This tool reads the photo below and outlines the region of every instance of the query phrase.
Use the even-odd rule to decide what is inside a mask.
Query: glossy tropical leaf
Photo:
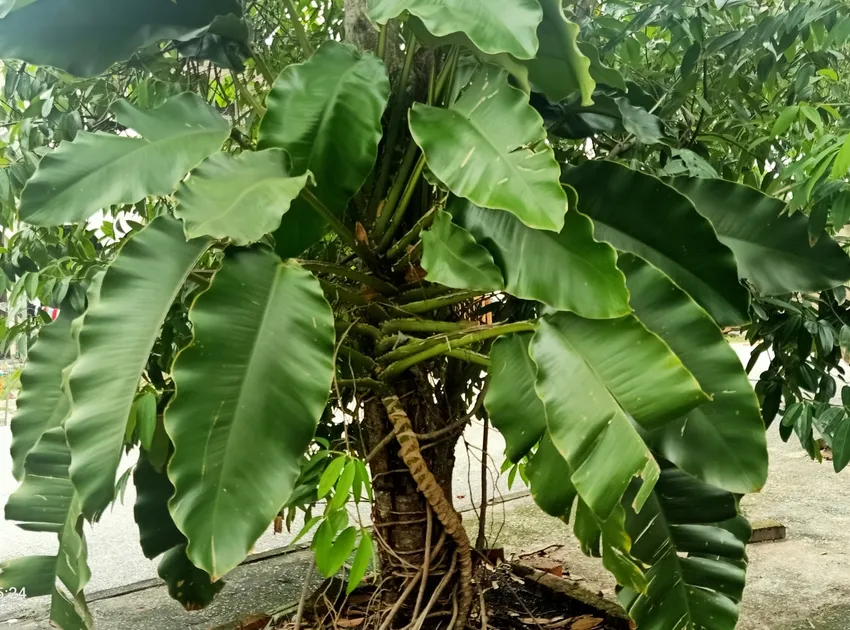
[[[519,59],[533,59],[538,49],[537,29],[542,17],[540,6],[536,0],[491,0],[487,2],[469,2],[465,0],[369,0],[370,18],[378,24],[385,24],[388,20],[396,18],[406,11],[420,19],[431,34],[440,37],[459,32],[464,33],[477,48],[488,54],[508,53]]]
[[[19,481],[23,478],[24,464],[27,456],[45,432],[60,425],[69,411],[67,398],[62,390],[62,373],[77,357],[77,345],[71,334],[71,324],[77,314],[70,305],[65,303],[56,321],[41,329],[37,342],[29,353],[27,363],[21,376],[21,393],[17,402],[17,411],[11,422],[12,441],[11,446],[12,468],[14,477]]]
[[[490,384],[485,403],[493,425],[503,434],[506,444],[506,454],[511,461],[518,461],[527,454],[534,444],[538,445],[528,464],[527,472],[531,493],[538,505],[547,513],[568,523],[577,492],[571,481],[574,470],[555,447],[546,426],[546,412],[542,401],[535,391],[537,370],[529,355],[530,333],[499,338],[491,350]],[[646,586],[641,570],[629,557],[630,542],[623,529],[623,511],[619,507],[606,522],[600,521],[591,513],[592,528],[585,528],[577,518],[575,532],[587,554],[601,544],[604,564],[616,577],[619,582],[640,590]]]
[[[213,583],[209,575],[192,565],[186,554],[187,540],[173,522],[168,507],[168,502],[174,492],[174,488],[165,473],[157,471],[146,457],[141,456],[133,476],[138,497],[134,509],[135,520],[138,526],[142,551],[147,558],[153,559],[163,554],[158,571],[160,576],[167,584],[170,596],[181,603],[188,610],[198,610],[208,605],[225,584],[222,580]]]
[[[566,213],[564,226],[559,233],[532,229],[507,212],[483,209],[462,200],[455,200],[448,206],[454,222],[469,231],[477,242],[489,250],[504,275],[506,292],[519,298],[535,300],[559,310],[570,311],[591,319],[605,319],[624,316],[630,312],[624,275],[616,268],[616,252],[608,244],[595,241],[593,224],[585,215],[573,210]]]
[[[197,611],[211,604],[217,593],[223,589],[226,583],[223,579],[212,583],[210,576],[204,571],[194,566],[188,557],[186,544],[169,550],[162,556],[158,569],[158,575],[166,583],[170,598],[180,602],[187,611]]]
[[[807,218],[799,212],[789,216],[785,211],[785,203],[744,185],[717,179],[675,178],[670,183],[690,199],[698,211],[710,221],[722,242],[732,249],[737,259],[740,276],[749,280],[762,294],[775,295],[796,292],[811,292],[829,289],[850,281],[850,258],[833,239],[823,234],[814,246],[809,244]]]
[[[529,227],[559,232],[563,226],[567,198],[559,183],[559,170],[552,150],[545,141],[546,135],[542,119],[530,105],[525,94],[508,83],[507,74],[489,63],[479,70],[461,96],[449,110],[415,103],[410,112],[409,123],[414,140],[422,149],[430,169],[453,193],[483,207],[510,211]]]
[[[113,498],[116,472],[120,461],[126,425],[142,373],[166,315],[185,280],[209,244],[208,240],[185,241],[181,223],[165,215],[128,240],[104,275],[99,301],[89,306],[79,334],[80,356],[69,373],[71,412],[66,422],[68,441],[72,454],[71,476],[82,500],[83,512],[89,520],[95,520]]]
[[[627,587],[620,592],[619,599],[639,628],[647,630],[668,630],[674,628],[710,628],[714,630],[733,630],[738,617],[738,607],[744,586],[746,561],[745,544],[750,532],[748,524],[737,512],[736,499],[732,494],[705,484],[673,467],[664,470],[649,499],[638,514],[627,507],[626,527],[632,538],[632,554],[650,566],[647,571],[648,585],[646,593],[638,593]],[[629,497],[642,492],[636,484],[630,491]]]
[[[490,382],[484,403],[494,427],[504,436],[506,444],[506,457],[512,462],[517,463],[539,442],[546,429],[545,409],[535,390],[537,371],[529,353],[529,345],[533,335],[529,333],[511,335],[499,338],[493,345],[490,352]]]
[[[146,558],[154,559],[172,548],[186,544],[186,538],[175,525],[168,510],[168,502],[174,492],[174,488],[166,475],[157,471],[143,454],[139,459],[133,477],[137,497],[134,509],[134,515],[139,531],[141,549]]]
[[[616,88],[623,92],[627,92],[627,86],[621,73],[617,70],[606,65],[601,61],[599,51],[594,45],[587,42],[579,42],[578,47],[582,54],[588,58],[590,62],[589,71],[591,76],[596,83],[605,85]]]
[[[181,40],[190,39],[210,24],[217,16],[231,14],[242,15],[238,0],[124,0],[117,11],[114,0],[42,0],[35,2],[19,3],[0,23],[0,59],[19,58],[32,64],[54,66],[75,75],[88,77],[98,75],[114,63],[128,59],[138,50],[162,40],[171,39]]]
[[[573,470],[555,447],[547,433],[529,462],[527,472],[531,492],[538,506],[545,512],[568,523],[575,503],[574,532],[585,554],[595,556],[601,556],[605,567],[616,579],[618,583],[641,592],[646,589],[646,580],[641,565],[630,556],[631,541],[625,530],[625,511],[619,505],[606,521],[600,521],[580,498],[570,480]]]
[[[311,177],[309,171],[299,176],[290,176],[289,157],[281,148],[256,152],[244,152],[235,157],[225,153],[215,154],[200,165],[178,192],[177,198],[179,205],[174,215],[183,220],[187,237],[209,236],[218,239],[227,238],[237,245],[245,245],[256,242],[279,227],[281,219]]]
[[[21,197],[20,215],[23,220],[33,224],[47,226],[84,221],[99,209],[118,204],[131,204],[152,195],[170,195],[188,172],[205,158],[218,150],[229,133],[229,125],[214,109],[195,94],[185,93],[174,97],[156,110],[140,111],[123,101],[116,105],[116,115],[121,123],[138,131],[143,137],[121,136],[103,133],[79,132],[73,142],[64,142],[41,160],[35,174],[27,183]]]
[[[272,251],[242,251],[226,259],[210,288],[196,302],[190,314],[195,334],[194,343],[180,354],[173,371],[177,394],[165,413],[166,428],[176,448],[167,471],[176,491],[169,507],[175,522],[188,539],[188,554],[193,564],[217,579],[238,565],[286,502],[299,475],[301,461],[325,407],[333,373],[334,317],[316,278],[294,263],[283,263]],[[229,370],[218,369],[227,363]]]
[[[726,327],[748,321],[749,293],[739,282],[735,258],[731,250],[719,241],[710,223],[698,213],[689,199],[655,177],[606,161],[590,161],[565,173],[564,180],[577,190],[579,197],[579,209],[592,219],[596,227],[596,236],[610,243],[618,249],[638,255],[660,269],[710,313],[717,323]]]
[[[135,420],[138,431],[139,441],[141,448],[145,451],[149,451],[152,449],[156,435],[157,423],[157,401],[156,397],[153,393],[148,391],[142,394],[136,398],[131,412],[132,416]]]
[[[531,356],[537,367],[537,392],[545,405],[548,430],[554,445],[574,471],[571,480],[581,498],[600,521],[606,521],[619,503],[632,478],[638,476],[645,480],[645,492],[634,500],[638,509],[658,475],[657,464],[632,423],[632,419],[645,429],[652,430],[708,400],[695,379],[662,341],[647,330],[632,316],[614,320],[588,320],[565,312],[543,317],[531,345]]]
[[[587,106],[593,103],[592,95],[596,86],[590,72],[590,60],[581,51],[577,43],[577,38],[580,30],[578,25],[566,19],[563,12],[561,0],[539,0],[543,10],[543,18],[538,29],[539,47],[535,57],[525,62],[529,73],[529,79],[537,91],[542,92],[551,102],[559,102],[577,91],[581,96],[581,104]]]
[[[56,426],[46,431],[26,459],[24,479],[17,491],[9,497],[5,512],[6,520],[17,521],[18,526],[28,531],[57,533],[59,545],[56,555],[19,558],[0,563],[0,591],[25,589],[27,597],[51,596],[51,620],[64,630],[87,630],[93,626],[82,591],[90,579],[80,502],[68,473],[71,456],[62,426]]]
[[[744,494],[760,490],[766,481],[768,461],[764,426],[757,398],[738,357],[709,315],[660,271],[634,256],[627,255],[620,258],[619,265],[626,273],[631,294],[631,304],[642,323],[666,342],[712,399],[679,419],[649,433],[646,440],[655,451],[685,471],[708,483],[735,493]]]
[[[390,86],[384,65],[376,56],[330,40],[324,44],[306,62],[288,66],[277,79],[267,99],[268,110],[261,123],[259,134],[259,149],[283,148],[293,160],[289,173],[296,176],[311,171],[317,183],[316,195],[331,211],[341,217],[354,194],[360,189],[374,166],[382,133],[381,119],[389,97]],[[324,221],[304,200],[295,200],[276,234],[278,253],[285,258],[298,255],[321,238],[328,229]]]
[[[423,250],[421,266],[429,273],[425,279],[451,288],[487,291],[495,291],[505,288],[502,273],[493,261],[493,257],[486,248],[478,244],[468,231],[454,224],[450,213],[440,210],[437,214],[431,229],[422,234]]]

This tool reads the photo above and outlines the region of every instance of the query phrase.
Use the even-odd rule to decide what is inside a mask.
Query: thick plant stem
[[[434,344],[423,351],[391,364],[381,374],[381,380],[388,382],[396,378],[408,369],[420,363],[432,358],[475,343],[507,334],[518,332],[527,332],[536,330],[535,324],[527,322],[514,323],[494,327],[468,334],[453,340],[447,336],[441,339],[438,338]],[[404,348],[408,353],[414,351],[418,344],[408,350],[409,346]],[[426,343],[433,340],[425,340]]]
[[[393,295],[398,292],[397,288],[393,285],[372,275],[345,267],[328,263],[317,261],[299,261],[302,267],[315,273],[321,273],[330,274],[356,281],[375,290],[385,295]]]
[[[442,489],[429,469],[422,454],[410,420],[398,396],[392,395],[382,399],[400,446],[400,454],[419,490],[423,494],[448,535],[454,540],[457,551],[460,568],[460,595],[459,627],[463,628],[468,617],[473,597],[471,544],[462,523],[461,517],[446,497]]]
[[[414,227],[388,249],[386,255],[389,260],[394,260],[405,253],[408,246],[412,244],[419,236],[421,232],[431,226],[436,215],[435,210],[432,208],[418,220]]]
[[[379,340],[383,335],[380,329],[367,324],[337,320],[335,323],[335,330],[340,333],[343,333],[349,330],[354,333],[360,334],[368,337],[375,341]]]
[[[323,202],[314,195],[308,188],[304,188],[301,193],[302,197],[309,203],[311,207],[327,221],[335,232],[339,235],[343,242],[354,250],[360,258],[366,262],[370,267],[376,266],[375,258],[371,251],[364,245],[357,240],[353,232],[325,206]]]
[[[470,329],[477,326],[475,322],[468,321],[452,322],[447,322],[413,319],[401,319],[399,320],[390,320],[381,324],[381,331],[385,334],[391,334],[397,332],[414,332],[437,333],[444,333]]]
[[[484,294],[480,292],[462,291],[448,295],[422,301],[409,303],[404,306],[404,310],[413,314],[418,314],[461,303]]]
[[[480,325],[473,328],[437,335],[403,346],[378,357],[378,362],[388,364],[414,355],[433,347],[450,342],[456,347],[454,340],[472,333],[479,333],[496,330],[495,336],[503,334],[509,334],[513,332],[534,331],[536,326],[531,322],[520,322],[511,324],[489,325]]]
[[[476,364],[486,368],[490,367],[490,361],[488,356],[468,350],[462,349],[455,349],[457,350],[452,350],[445,353],[446,356]]]
[[[411,170],[416,162],[419,149],[415,143],[411,142],[408,147],[398,170],[394,181],[380,215],[377,218],[373,232],[373,238],[381,239],[387,227],[395,209],[404,190]]]
[[[431,285],[433,286],[419,287],[407,290],[395,297],[394,301],[402,305],[420,301],[440,296],[452,292],[452,289],[439,285]]]
[[[298,16],[298,14],[292,0],[283,0],[283,3],[289,15],[290,20],[296,33],[296,37],[301,45],[305,57],[309,57],[313,54],[313,49],[305,30]]]
[[[457,46],[453,46],[447,57],[446,62],[440,72],[436,82],[434,97],[438,101],[442,96],[444,90],[451,75],[453,75],[459,56],[459,49]]]
[[[379,249],[382,251],[389,246],[395,233],[398,229],[409,206],[418,185],[425,166],[425,156],[421,153],[408,180],[400,201],[397,207],[393,209],[387,209],[387,214],[392,211],[392,217],[389,227],[380,240]]]
[[[376,54],[381,60],[386,61],[385,58],[386,44],[388,32],[388,24],[384,23],[386,24],[381,25],[376,53]]]
[[[392,109],[387,137],[375,187],[374,187],[367,212],[367,218],[371,219],[375,217],[378,205],[383,199],[389,178],[394,150],[397,144],[407,99],[407,92],[418,42],[409,30],[408,32],[406,56],[399,83],[395,91],[396,99]]]

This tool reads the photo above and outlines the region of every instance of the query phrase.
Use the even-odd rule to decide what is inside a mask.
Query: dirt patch
[[[505,563],[495,568],[479,567],[476,578],[481,590],[469,622],[472,627],[486,627],[492,630],[628,630],[629,622],[624,613],[614,605],[599,599],[573,581],[536,570],[531,567]],[[338,596],[343,590],[343,582],[335,580],[324,584],[306,600],[306,613],[300,626],[303,630],[323,628],[347,629],[352,628],[378,628],[384,616],[373,585],[359,589],[349,598]],[[421,626],[425,630],[444,628],[452,625],[457,606],[450,596],[428,614]],[[273,627],[279,630],[294,630],[296,607],[292,607]],[[249,628],[253,622],[264,628],[261,619],[245,620],[233,628]]]

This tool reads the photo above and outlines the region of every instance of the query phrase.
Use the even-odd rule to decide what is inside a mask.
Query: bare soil
[[[495,568],[480,567],[476,575],[482,592],[466,627],[496,630],[626,630],[630,625],[624,616],[597,608],[568,594],[577,587],[574,582],[527,568],[523,569],[524,578],[516,574],[507,562]],[[332,580],[325,583],[307,599],[304,616],[300,624],[300,630],[368,628],[373,629],[380,627],[385,611],[378,609],[375,585],[360,588],[349,598],[338,596],[342,589],[341,581]],[[449,598],[436,610],[431,611],[421,624],[421,630],[436,630],[454,625],[457,603],[455,598]],[[295,630],[297,612],[293,609],[273,627],[279,630]],[[256,622],[258,629],[267,627],[260,618]],[[241,628],[250,628],[247,619]],[[485,611],[482,616],[481,606],[483,601]],[[594,594],[586,593],[586,597],[594,598]]]

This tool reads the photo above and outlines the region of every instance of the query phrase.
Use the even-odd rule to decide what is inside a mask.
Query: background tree
[[[486,416],[505,436],[509,455],[544,511],[572,522],[585,552],[598,555],[622,586],[621,600],[640,628],[734,627],[744,582],[749,527],[738,511],[738,496],[761,488],[766,476],[765,434],[756,396],[720,329],[747,325],[752,311],[789,303],[787,294],[833,290],[850,278],[849,258],[817,222],[820,180],[804,201],[808,171],[787,171],[807,147],[775,137],[779,118],[800,133],[827,134],[829,110],[806,104],[843,60],[839,52],[817,56],[827,40],[840,52],[848,12],[838,3],[808,3],[786,15],[780,4],[698,3],[559,4],[556,0],[506,0],[481,5],[429,0],[384,0],[323,3],[127,0],[118,12],[98,0],[9,4],[0,24],[0,57],[10,59],[5,76],[10,136],[4,213],[11,231],[23,221],[34,235],[7,250],[7,275],[19,292],[63,307],[60,320],[44,329],[26,371],[12,451],[21,487],[8,503],[6,517],[31,530],[59,533],[58,555],[13,560],[0,565],[0,583],[53,597],[52,619],[64,629],[91,626],[83,592],[88,576],[81,522],[95,520],[116,496],[117,470],[123,449],[139,445],[136,515],[144,554],[161,558],[160,574],[187,609],[206,605],[270,523],[305,510],[319,572],[334,575],[354,552],[348,590],[363,580],[376,543],[382,603],[371,623],[386,626],[420,622],[434,606],[457,607],[452,624],[463,625],[474,600],[471,545],[450,497],[455,442],[472,415]],[[89,217],[100,210],[122,237],[120,246],[94,247]],[[373,530],[350,524],[348,500],[371,501]],[[815,67],[789,92],[787,64]]]

